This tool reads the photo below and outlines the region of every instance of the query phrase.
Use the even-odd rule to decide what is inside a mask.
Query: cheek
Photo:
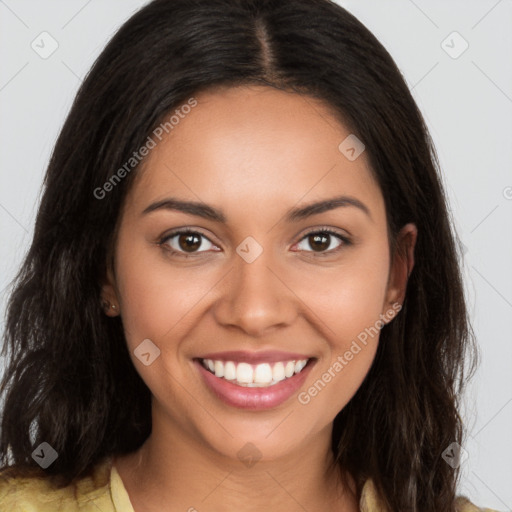
[[[380,246],[361,251],[337,271],[323,277],[317,274],[315,279],[310,278],[307,288],[308,305],[322,321],[322,330],[328,346],[325,358],[318,361],[311,387],[307,388],[299,398],[301,404],[311,403],[310,412],[330,421],[348,402],[357,391],[371,367],[378,345],[381,323],[382,308],[385,297],[389,266],[388,255],[384,241]]]
[[[312,379],[310,385],[302,390],[297,397],[299,404],[306,409],[304,413],[323,426],[333,421],[336,416],[347,404],[352,398],[360,387],[370,368],[376,352],[377,343],[365,345],[357,341],[353,344],[350,344],[347,351],[341,354],[335,354],[332,359],[324,364],[317,371],[314,379]]]
[[[160,249],[136,244],[120,237],[118,244],[118,256],[116,260],[116,274],[118,281],[123,326],[127,344],[134,367],[159,402],[165,402],[170,407],[183,407],[183,395],[178,392],[170,393],[176,381],[181,382],[186,379],[186,368],[181,363],[180,345],[179,341],[198,319],[194,317],[194,307],[200,307],[200,301],[212,287],[215,282],[209,283],[206,275],[192,268],[186,269],[170,265],[161,254]],[[147,367],[136,355],[144,352],[138,347],[149,346],[141,344],[148,339],[161,351]],[[150,343],[149,348],[152,357],[157,353]]]
[[[359,334],[374,325],[380,317],[385,299],[389,267],[388,254],[383,243],[354,252],[347,256],[342,265],[308,274],[303,285],[301,296],[312,311],[316,313],[324,325],[323,331],[330,344],[332,352],[343,353]]]
[[[174,266],[167,261],[159,248],[142,246],[138,248],[134,244],[123,244],[123,239],[119,240],[116,272],[121,300],[122,318],[129,346],[135,346],[146,338],[154,340],[162,349],[164,345],[163,340],[175,335],[188,326],[187,322],[192,320],[194,308],[212,286],[212,276],[201,271],[200,267],[190,268]],[[130,245],[131,250],[126,249]]]
[[[157,247],[134,243],[126,234],[121,233],[119,240],[116,272],[121,299],[122,317],[128,343],[133,347],[144,339],[149,338],[161,343],[170,336],[174,338],[191,327],[197,320],[194,315],[195,308],[201,310],[201,303],[219,280],[219,273],[206,264],[193,266],[171,264],[165,257],[163,251]],[[289,287],[296,290],[302,301],[317,319],[309,318],[324,334],[334,353],[343,353],[353,339],[378,319],[382,309],[388,274],[388,259],[386,240],[378,240],[347,253],[342,262],[323,267],[319,264],[300,271],[284,271]]]

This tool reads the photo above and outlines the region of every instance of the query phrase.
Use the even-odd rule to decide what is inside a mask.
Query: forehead
[[[246,208],[250,206],[255,211],[275,205],[287,206],[334,196],[338,194],[356,195],[375,211],[375,215],[382,214],[384,206],[379,187],[372,176],[365,152],[352,162],[340,151],[339,146],[351,133],[326,104],[314,98],[263,86],[239,86],[218,88],[195,95],[196,106],[182,111],[179,117],[175,116],[173,125],[150,152],[138,173],[132,190],[129,204],[144,208],[148,202],[164,199],[167,194],[207,203]]]

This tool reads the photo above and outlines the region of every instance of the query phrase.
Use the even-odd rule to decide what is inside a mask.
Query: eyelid
[[[327,233],[338,238],[342,242],[337,248],[326,251],[317,252],[315,251],[296,251],[316,254],[316,256],[331,255],[336,253],[344,247],[351,245],[353,243],[350,236],[341,232],[338,229],[327,226],[317,226],[309,229],[300,236],[300,238],[292,245],[296,245],[312,234],[319,233]],[[212,245],[217,246],[200,228],[188,227],[177,228],[162,236],[157,243],[161,246],[165,245],[168,241],[176,236],[183,234],[196,234],[208,240]],[[194,257],[211,251],[198,251],[190,253],[176,250],[170,247],[164,249],[170,253],[187,258]]]
[[[338,229],[327,226],[321,226],[319,227],[314,227],[307,230],[299,239],[294,245],[300,243],[309,236],[313,234],[322,233],[326,233],[337,238],[341,243],[337,248],[325,251],[297,251],[299,252],[312,253],[316,257],[331,256],[337,253],[346,247],[352,245],[353,243],[351,236],[345,233]]]
[[[308,228],[307,232],[304,232],[299,240],[300,241],[307,236],[313,233],[325,232],[336,235],[340,237],[350,238],[349,234],[339,229],[328,226],[320,226],[318,227]]]
[[[157,242],[158,245],[162,246],[166,245],[169,240],[179,235],[186,234],[196,234],[209,241],[212,245],[217,246],[210,238],[210,237],[203,233],[200,228],[195,228],[187,226],[188,227],[177,228],[161,236]],[[209,252],[210,251],[199,251],[191,253],[187,253],[183,251],[178,251],[169,246],[168,248],[164,248],[166,251],[186,257],[192,257],[192,256]]]

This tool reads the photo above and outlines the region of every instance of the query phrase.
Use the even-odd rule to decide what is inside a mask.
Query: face
[[[240,449],[257,450],[262,459],[273,459],[312,446],[320,439],[328,439],[333,419],[357,391],[372,364],[378,344],[378,329],[397,315],[403,299],[407,276],[413,265],[412,255],[416,234],[414,225],[407,225],[399,235],[409,257],[390,259],[384,200],[368,166],[366,154],[350,159],[338,147],[351,134],[324,104],[315,99],[260,86],[219,89],[196,96],[197,102],[150,152],[129,193],[122,211],[115,252],[115,273],[109,272],[102,296],[119,306],[132,362],[153,394],[153,435],[166,432],[236,460]],[[329,205],[314,207],[310,205],[336,199]]]

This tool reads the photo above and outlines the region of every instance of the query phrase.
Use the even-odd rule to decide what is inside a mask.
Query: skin
[[[265,411],[246,411],[224,404],[204,385],[192,359],[200,354],[228,350],[281,350],[308,354],[318,359],[300,391],[308,390],[349,348],[354,339],[404,299],[408,275],[412,272],[417,231],[415,224],[406,224],[399,235],[400,255],[390,260],[384,198],[371,174],[365,153],[350,162],[337,147],[350,133],[325,104],[315,99],[258,85],[217,89],[197,95],[198,103],[149,154],[130,191],[122,211],[116,244],[114,272],[109,271],[103,284],[103,298],[118,306],[105,312],[111,316],[121,314],[132,362],[152,393],[152,434],[138,451],[114,460],[136,512],[175,510],[219,511],[224,510],[256,511],[359,510],[352,479],[349,486],[342,485],[338,471],[329,469],[332,458],[330,439],[333,419],[359,388],[372,363],[378,345],[378,334],[305,406],[294,395],[282,405]],[[292,223],[283,220],[287,209],[344,194],[357,198],[369,208],[370,216],[354,206],[340,207]],[[201,201],[224,211],[226,224],[173,210],[160,209],[142,216],[145,207],[170,196],[185,200]],[[191,227],[203,234],[201,246],[188,259],[172,256],[157,242],[174,228]],[[343,242],[331,235],[323,247],[324,257],[312,249],[307,231],[330,227],[354,242],[334,252]],[[132,352],[147,337],[162,351],[151,365],[145,367]],[[248,264],[235,250],[250,235],[263,249],[261,256]],[[262,458],[250,468],[241,462],[236,453],[248,442],[256,446]],[[187,255],[187,247],[175,237],[166,244]]]

